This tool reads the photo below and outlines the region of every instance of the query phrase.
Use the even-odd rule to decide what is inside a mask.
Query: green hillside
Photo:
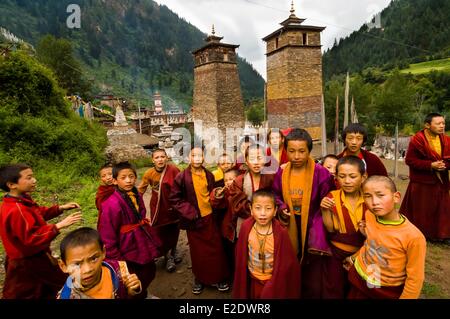
[[[19,37],[35,46],[44,35],[50,34],[58,38],[68,39],[72,44],[81,63],[83,76],[94,86],[92,93],[107,92],[130,98],[148,99],[155,90],[169,96],[171,101],[186,108],[190,105],[192,99],[193,65],[192,51],[204,44],[205,35],[192,25],[180,18],[165,6],[161,6],[150,0],[75,0],[5,0],[0,2],[0,25],[9,30]],[[262,98],[264,80],[247,61],[239,59],[239,68],[244,99],[248,101],[254,98]],[[69,15],[66,11],[68,4],[77,3],[81,10],[81,29],[69,29],[66,25],[66,20]]]
[[[361,71],[369,67],[382,67],[386,69],[391,69],[397,66],[401,68],[406,64],[450,57],[450,26],[448,22],[450,18],[450,1],[446,0],[393,0],[381,13],[381,28],[374,28],[370,29],[365,25],[345,38],[336,41],[333,47],[324,54],[323,60],[325,80],[330,79],[333,75],[342,74],[348,71],[352,73]]]
[[[447,59],[442,59],[425,62],[420,63],[412,64],[407,69],[403,69],[399,72],[404,73],[419,74],[428,73],[432,71],[437,71],[450,72],[450,58],[445,58]]]

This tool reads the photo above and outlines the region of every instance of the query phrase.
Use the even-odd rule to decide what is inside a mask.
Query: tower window
[[[279,40],[278,36],[275,40],[275,48],[277,49],[279,45]]]
[[[302,44],[304,45],[308,45],[308,37],[307,33],[303,33],[302,36]]]

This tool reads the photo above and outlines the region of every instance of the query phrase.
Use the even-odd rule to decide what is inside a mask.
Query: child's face
[[[222,171],[222,172],[226,172],[232,168],[233,164],[231,160],[228,156],[223,156],[219,159],[218,166]]]
[[[226,172],[224,175],[224,183],[227,188],[231,186],[236,177],[236,174],[233,172]]]
[[[95,286],[100,282],[102,273],[102,262],[105,257],[105,250],[101,248],[97,242],[93,242],[86,245],[67,248],[65,261],[60,260],[59,265],[63,272],[68,273],[74,280],[75,287],[79,287],[87,290]]]
[[[259,226],[267,226],[275,215],[276,211],[274,202],[273,198],[264,196],[259,196],[254,199],[251,208],[251,214],[254,219]]]
[[[255,148],[249,150],[247,160],[246,158],[246,163],[250,171],[256,174],[259,174],[263,168],[265,163],[265,157],[261,148],[257,149]]]
[[[202,165],[204,160],[203,151],[199,148],[195,148],[191,150],[190,155],[190,165],[195,168],[200,168]]]
[[[33,174],[32,168],[28,168],[28,169],[23,170],[20,172],[20,176],[17,182],[18,183],[9,183],[7,184],[11,191],[16,192],[14,193],[21,194],[35,191],[37,181]]]
[[[304,166],[308,159],[310,153],[308,147],[307,142],[302,140],[292,140],[294,141],[289,141],[287,147],[287,155],[289,160],[294,168],[299,168]]]
[[[335,178],[336,176],[336,167],[338,160],[333,158],[326,158],[324,162],[323,163],[323,167],[325,167]]]
[[[397,215],[395,208],[395,204],[400,203],[401,196],[399,192],[394,192],[390,189],[386,183],[378,181],[374,181],[365,184],[363,190],[363,194],[364,200],[370,211],[375,215],[382,218],[389,220],[394,220]]]
[[[159,171],[163,170],[166,166],[168,161],[168,158],[166,154],[162,151],[158,151],[154,153],[153,152],[152,159],[156,169]]]
[[[283,139],[282,135],[278,132],[277,133],[276,131],[271,133],[269,139],[269,143],[273,146],[278,146],[282,145]]]
[[[346,136],[345,140],[345,144],[348,149],[351,153],[355,154],[359,152],[362,146],[364,139],[364,135],[360,133],[347,133]]]
[[[360,191],[361,185],[365,178],[360,172],[357,166],[349,164],[343,164],[339,166],[339,170],[337,173],[337,179],[339,184],[345,193],[352,194]]]
[[[104,185],[113,185],[112,171],[112,167],[108,167],[103,169],[100,171],[101,184]]]
[[[125,191],[131,191],[133,188],[135,184],[136,180],[136,176],[133,170],[128,168],[126,169],[120,170],[116,179],[114,179],[114,184],[118,186],[121,189]]]

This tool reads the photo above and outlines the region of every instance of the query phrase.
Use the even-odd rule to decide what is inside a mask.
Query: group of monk
[[[233,298],[253,299],[264,298],[303,299],[419,298],[424,280],[426,240],[450,244],[450,139],[445,133],[445,119],[441,114],[431,113],[425,119],[424,128],[411,138],[405,161],[410,169],[410,182],[403,200],[382,162],[377,156],[363,148],[367,141],[367,129],[359,123],[349,124],[341,134],[346,148],[339,154],[329,154],[317,163],[311,156],[314,141],[305,129],[269,130],[266,146],[247,136],[239,144],[240,154],[234,161],[232,155],[224,153],[218,158],[217,169],[211,173],[204,165],[204,148],[195,145],[189,152],[189,166],[181,172],[169,159],[164,149],[155,149],[152,154],[153,167],[146,171],[136,188],[137,173],[129,163],[121,163],[100,168],[100,183],[95,202],[99,212],[97,230],[85,229],[69,235],[60,251],[68,261],[60,261],[61,277],[79,285],[65,284],[57,296],[96,298],[107,288],[114,290],[114,272],[120,273],[124,261],[128,268],[121,278],[122,286],[113,296],[124,298],[147,298],[147,288],[155,277],[155,258],[163,257],[167,272],[174,272],[181,259],[176,249],[181,228],[187,232],[193,275],[192,294],[201,294],[205,286],[212,286],[223,292],[232,289]],[[73,214],[70,220],[52,230],[39,214],[45,211],[51,217],[65,209],[77,208],[76,202],[56,208],[51,214],[30,200],[27,193],[32,187],[21,189],[22,172],[30,168],[16,168],[16,178],[6,169],[0,170],[0,186],[7,192],[0,213],[0,231],[7,255],[6,280],[3,294],[5,298],[23,298],[27,292],[18,292],[19,275],[24,276],[26,269],[13,268],[20,260],[48,251],[49,243],[62,228],[79,221],[79,215]],[[31,233],[24,240],[45,233],[47,237],[35,250],[28,248],[19,254],[24,244],[18,244],[9,224],[12,214],[20,215],[16,208],[26,204],[24,198],[30,201],[28,211],[38,226],[48,229],[38,234]],[[89,261],[90,256],[98,256],[88,275],[83,275],[82,260]],[[148,212],[144,206],[143,196],[149,187],[152,192]],[[26,221],[16,216],[15,228]],[[49,282],[40,280],[40,292]],[[75,266],[69,268],[70,260],[75,260]],[[36,289],[31,296],[39,295]]]

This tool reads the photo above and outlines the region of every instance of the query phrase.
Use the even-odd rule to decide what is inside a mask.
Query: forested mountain
[[[0,25],[6,28],[22,39],[36,46],[41,38],[47,34],[67,39],[71,42],[82,65],[82,73],[94,85],[95,93],[102,91],[130,97],[149,97],[151,93],[157,90],[168,95],[186,108],[192,99],[193,69],[193,58],[191,52],[204,44],[205,35],[195,27],[179,17],[165,6],[161,6],[150,0],[42,0],[38,1],[28,0],[2,0],[0,4]],[[250,64],[240,58],[239,68],[244,99],[263,98],[263,79]],[[81,11],[81,28],[68,29],[66,22],[71,13],[66,12],[68,4],[79,4]]]
[[[450,1],[446,0],[393,0],[388,7],[381,12],[381,28],[374,28],[370,29],[365,25],[345,38],[335,42],[334,46],[324,54],[323,61],[325,78],[330,80],[331,76],[347,72],[358,72],[368,67],[376,66],[388,69],[410,63],[436,59],[450,56]]]

